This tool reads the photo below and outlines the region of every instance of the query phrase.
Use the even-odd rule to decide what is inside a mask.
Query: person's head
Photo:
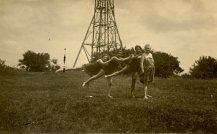
[[[135,48],[135,52],[138,53],[142,53],[142,47],[140,45],[136,45]]]
[[[151,48],[150,44],[146,44],[144,48],[144,49],[146,53],[150,53],[151,52]]]
[[[109,58],[110,58],[108,54],[104,54],[102,57],[102,60],[105,61],[109,60]]]

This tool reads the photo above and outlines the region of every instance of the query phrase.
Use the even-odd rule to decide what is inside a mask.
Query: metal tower
[[[95,53],[101,54],[103,52],[108,52],[111,50],[118,49],[122,49],[122,43],[117,26],[115,18],[114,4],[114,0],[95,0],[95,4],[94,13],[93,17],[87,31],[84,39],[78,53],[75,61],[73,66],[74,68],[76,64],[82,50],[84,50],[86,56],[88,61],[90,62],[94,57],[93,57]]]

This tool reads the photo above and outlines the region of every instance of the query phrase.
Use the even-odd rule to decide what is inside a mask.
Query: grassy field
[[[207,133],[217,132],[217,80],[195,80],[173,79],[162,79],[156,78],[148,93],[154,97],[147,100],[143,100],[143,94],[142,85],[138,83],[136,87],[136,99],[130,98],[130,77],[123,77],[121,76],[114,78],[112,92],[114,99],[110,99],[106,97],[106,80],[102,78],[93,83],[91,87],[91,94],[96,97],[90,98],[86,98],[86,89],[81,87],[82,82],[89,77],[83,72],[68,72],[66,73],[21,73],[14,75],[0,76],[0,133],[84,133],[88,132],[93,133],[98,132],[123,133],[164,132],[184,132]]]

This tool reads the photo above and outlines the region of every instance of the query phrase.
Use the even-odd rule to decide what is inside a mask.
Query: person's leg
[[[109,75],[105,75],[106,78],[109,78],[120,74],[126,71],[129,67],[130,66],[126,66],[119,71],[117,71]]]
[[[149,69],[151,70],[147,72],[149,73],[148,78],[149,76],[148,81],[148,85],[149,85],[153,82],[155,73],[155,68],[154,67]],[[148,97],[152,97],[153,96],[147,95]]]
[[[137,73],[135,71],[132,75],[132,79],[131,88],[131,97],[135,98],[134,92],[135,88],[135,86],[137,78]]]
[[[107,78],[108,87],[107,91],[107,95],[109,98],[113,98],[110,93],[111,92],[112,82],[112,78]]]
[[[155,72],[155,68],[153,67],[151,68],[150,77],[150,82],[153,82],[154,80]]]
[[[148,89],[148,83],[146,81],[143,85],[144,91],[144,99],[148,99],[147,91]]]
[[[144,95],[144,99],[148,99],[149,95],[147,93],[148,87],[148,83],[147,72],[146,72],[140,75],[140,82],[143,83]]]
[[[91,97],[89,98],[94,97],[90,95],[90,92],[89,83],[86,84],[87,90],[86,94],[87,92],[86,97]]]
[[[129,56],[125,58],[116,58],[118,57],[114,58],[115,60],[120,62],[124,62],[132,58],[134,56],[132,55]]]
[[[98,78],[99,78],[105,74],[104,70],[102,68],[97,74],[89,78],[87,81],[83,82],[82,86],[84,87],[85,86],[91,82],[92,81]]]
[[[153,97],[147,93],[146,92],[147,97]],[[150,83],[148,83],[147,86],[147,90],[148,90]]]
[[[149,95],[148,96],[147,90],[148,92],[148,87],[153,80],[153,74],[154,76],[153,71],[155,71],[151,68],[149,69],[144,73],[147,75],[144,75],[144,90],[145,94],[144,95],[144,99],[148,99],[148,97],[153,97]]]

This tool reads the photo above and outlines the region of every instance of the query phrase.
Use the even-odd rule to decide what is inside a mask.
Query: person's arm
[[[140,63],[140,67],[143,74],[144,72],[144,62],[146,54],[144,52],[141,57]]]
[[[102,59],[98,59],[97,62],[103,64],[104,62],[103,63]]]
[[[125,58],[119,58],[115,57],[115,60],[120,61],[122,62],[130,59],[134,57],[135,57],[132,53],[131,55]]]
[[[103,62],[103,60],[102,59],[98,59],[97,62],[103,65],[107,64],[116,58],[115,56],[113,57],[107,61]]]

